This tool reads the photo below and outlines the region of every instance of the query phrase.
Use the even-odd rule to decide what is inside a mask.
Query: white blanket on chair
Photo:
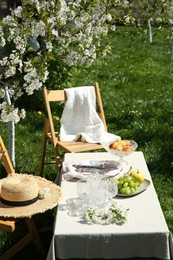
[[[121,137],[105,132],[104,125],[102,121],[98,115],[96,111],[96,101],[95,90],[93,86],[85,87],[78,87],[66,89],[65,90],[67,97],[67,99],[60,122],[61,123],[60,134],[60,141],[77,141],[80,137],[82,141],[90,143],[100,143],[106,141],[115,140],[116,138],[119,139]]]

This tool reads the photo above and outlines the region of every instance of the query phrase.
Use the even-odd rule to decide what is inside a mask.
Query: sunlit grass
[[[90,69],[83,69],[82,73],[77,81],[77,85],[82,85],[84,81],[90,84],[95,81],[99,82],[103,98],[104,107],[109,131],[115,133],[120,134],[122,138],[131,138],[137,141],[139,146],[138,149],[143,151],[156,188],[161,205],[170,229],[173,233],[173,223],[171,215],[173,215],[172,183],[173,161],[172,136],[173,138],[173,106],[172,108],[173,93],[172,89],[173,83],[173,78],[170,61],[171,61],[171,45],[169,28],[162,30],[153,29],[153,43],[149,43],[148,35],[140,31],[125,27],[120,27],[111,36],[111,40],[114,50],[112,54],[104,59],[97,60]]]

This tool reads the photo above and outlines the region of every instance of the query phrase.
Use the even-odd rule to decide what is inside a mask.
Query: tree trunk
[[[9,123],[8,121],[8,150],[9,156],[13,165],[14,169],[15,167],[15,126],[14,121],[10,121]],[[7,105],[11,105],[11,102],[8,90],[8,87],[6,87],[5,90],[5,96],[6,102],[9,104]]]
[[[152,33],[151,24],[150,20],[148,20],[148,24],[149,34],[149,40],[151,44],[152,42]]]

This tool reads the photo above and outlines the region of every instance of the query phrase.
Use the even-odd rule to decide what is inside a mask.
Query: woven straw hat
[[[7,176],[7,177],[0,180],[0,217],[12,217],[16,218],[29,217],[35,214],[42,213],[49,209],[55,208],[59,202],[62,196],[61,188],[52,182],[43,178],[36,176],[25,174],[19,174],[15,173]]]

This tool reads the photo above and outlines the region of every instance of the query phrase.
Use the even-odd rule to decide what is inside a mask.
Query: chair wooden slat
[[[49,102],[65,101],[66,99],[66,98],[64,90],[57,90],[59,91],[55,90],[47,90],[45,87],[43,91],[47,92],[46,93],[45,97],[46,97]]]
[[[6,232],[12,232],[16,229],[15,228],[16,219],[8,218],[8,219],[1,217],[0,218],[0,230],[4,230]]]
[[[2,157],[2,160],[4,164],[6,171],[8,174],[15,173],[15,170],[9,157],[8,153],[6,149],[3,141],[1,135],[0,137],[0,153]]]
[[[27,235],[18,242],[15,245],[2,255],[0,257],[1,260],[5,260],[9,259],[22,249],[23,247],[32,241],[33,241],[39,251],[42,258],[43,259],[45,259],[45,253],[42,244],[32,217],[30,218],[25,218],[26,223],[29,231]],[[0,135],[0,155],[1,153],[3,163],[6,170],[7,174],[11,175],[9,174],[15,173],[15,170],[12,164],[9,156],[4,144],[2,137]],[[2,230],[6,232],[11,232],[15,231],[16,226],[16,222],[20,220],[19,219],[13,218],[8,218],[0,217],[0,230]]]

